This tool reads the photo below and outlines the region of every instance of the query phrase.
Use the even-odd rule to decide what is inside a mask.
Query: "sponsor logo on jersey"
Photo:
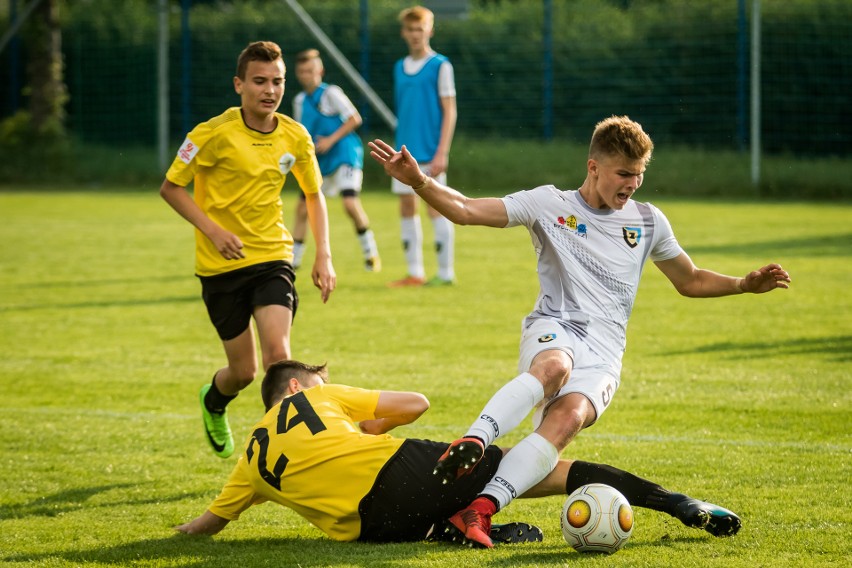
[[[556,334],[554,333],[550,333],[539,337],[538,340],[539,343],[547,343],[554,340],[556,338]]]
[[[294,165],[296,160],[294,156],[288,152],[279,158],[279,167],[282,174],[287,174]]]
[[[623,233],[623,237],[625,241],[630,248],[635,248],[638,244],[641,238],[642,233],[642,229],[637,227],[626,227],[626,226],[622,228]]]
[[[199,147],[198,147],[187,137],[182,144],[179,149],[177,154],[178,158],[186,164],[189,164],[199,151]]]
[[[587,238],[587,226],[583,223],[579,223],[577,219],[573,214],[566,217],[560,216],[557,219],[557,223],[560,228],[568,231],[582,238]]]

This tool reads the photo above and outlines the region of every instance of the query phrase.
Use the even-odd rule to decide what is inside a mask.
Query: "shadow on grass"
[[[96,301],[69,303],[50,303],[12,306],[0,306],[0,313],[35,311],[40,310],[69,309],[81,309],[105,307],[124,307],[193,302],[200,301],[200,294],[196,294],[189,296],[177,296],[146,299],[115,300],[103,301]]]
[[[69,489],[47,496],[36,498],[28,503],[7,505],[0,505],[0,519],[20,519],[30,517],[52,517],[81,509],[104,508],[119,506],[123,508],[129,506],[154,504],[169,501],[178,501],[205,496],[200,492],[193,494],[188,493],[165,498],[161,497],[141,497],[137,499],[129,498],[125,492],[120,502],[110,502],[93,505],[88,502],[93,496],[116,489],[138,488],[139,484],[131,483],[121,483],[88,487],[82,487]]]
[[[2,561],[45,563],[52,559],[61,559],[68,562],[125,565],[142,561],[168,565],[179,560],[180,566],[255,566],[262,565],[285,566],[368,566],[372,568],[397,568],[408,563],[409,558],[423,561],[433,552],[442,556],[434,558],[437,566],[446,560],[445,554],[449,552],[467,560],[473,557],[481,557],[483,565],[512,567],[520,565],[562,565],[592,561],[594,555],[576,553],[561,540],[561,535],[552,535],[549,542],[533,545],[500,545],[492,551],[470,549],[447,543],[343,543],[320,537],[277,538],[273,537],[237,540],[175,534],[171,537],[145,540],[113,546],[103,546],[87,550],[55,552],[31,555],[19,554],[2,557]],[[627,544],[632,548],[664,548],[675,543],[702,542],[708,539],[700,535],[681,538]],[[501,553],[510,549],[509,556],[495,554],[499,549]]]
[[[852,232],[840,235],[821,235],[808,238],[781,239],[758,242],[736,243],[721,245],[709,245],[693,244],[688,247],[688,254],[732,254],[763,258],[778,256],[790,257],[795,256],[820,257],[837,256],[852,256]]]
[[[188,273],[146,277],[128,278],[111,278],[50,281],[23,282],[7,283],[7,285],[29,289],[32,288],[53,288],[86,287],[104,285],[152,283],[153,282],[182,282],[193,276]]]
[[[721,358],[733,360],[760,357],[771,357],[787,355],[822,355],[828,360],[836,362],[847,362],[852,361],[852,336],[844,335],[835,337],[813,338],[803,338],[786,341],[770,342],[744,342],[736,341],[715,343],[683,351],[674,351],[658,354],[658,356],[685,355],[697,353],[715,353]]]

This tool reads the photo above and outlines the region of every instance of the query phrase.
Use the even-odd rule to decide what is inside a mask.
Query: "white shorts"
[[[392,193],[398,195],[416,195],[416,192],[409,186],[401,182],[394,178],[392,178]],[[445,185],[446,183],[446,172],[443,172],[433,178],[438,182]],[[430,164],[419,164],[421,171],[427,175],[431,176],[430,169]]]
[[[621,362],[611,363],[590,349],[580,336],[565,328],[557,319],[537,319],[528,327],[523,329],[520,343],[519,372],[528,372],[535,356],[544,351],[554,349],[563,351],[573,359],[573,368],[565,385],[552,397],[544,400],[537,408],[533,416],[533,427],[538,428],[548,407],[556,400],[570,393],[580,393],[590,400],[596,411],[598,419],[609,405],[620,384]]]
[[[341,191],[350,190],[360,193],[362,188],[363,176],[363,170],[351,166],[347,164],[342,164],[335,172],[328,176],[324,176],[321,188],[323,194],[327,197],[335,197],[339,195]]]

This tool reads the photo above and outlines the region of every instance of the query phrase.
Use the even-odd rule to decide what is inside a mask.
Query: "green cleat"
[[[227,411],[220,414],[210,412],[207,408],[204,399],[211,385],[206,383],[200,390],[200,401],[205,432],[208,440],[215,454],[221,458],[227,458],[233,454],[234,450],[234,445],[233,436],[227,420]]]
[[[455,284],[454,280],[446,280],[436,276],[426,281],[423,285],[427,287],[441,287],[452,286]]]

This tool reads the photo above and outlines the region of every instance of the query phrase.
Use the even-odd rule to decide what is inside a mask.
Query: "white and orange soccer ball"
[[[619,491],[607,485],[594,483],[580,487],[567,497],[562,509],[561,528],[565,541],[575,549],[581,552],[602,552],[611,554],[622,548],[631,536],[634,523],[632,507]]]

